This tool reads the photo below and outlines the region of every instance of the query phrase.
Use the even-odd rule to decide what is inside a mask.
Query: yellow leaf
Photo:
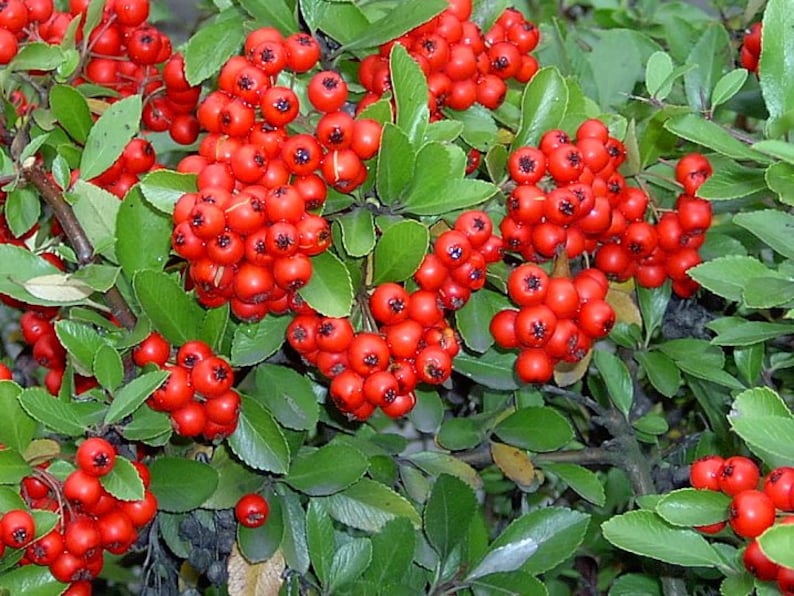
[[[87,98],[86,100],[90,110],[93,113],[100,116],[112,105],[105,101],[94,98]]]
[[[35,466],[50,460],[58,456],[61,451],[59,442],[49,439],[36,439],[31,442],[26,449],[23,455],[26,462]]]
[[[554,369],[554,379],[556,384],[560,387],[566,387],[574,384],[583,378],[587,371],[592,355],[592,350],[589,350],[587,354],[578,362],[575,363],[561,362],[556,365]]]
[[[493,442],[491,445],[491,453],[494,462],[505,475],[508,478],[523,488],[530,486],[535,478],[535,470],[531,460],[525,451],[505,444]]]
[[[606,296],[606,300],[614,310],[616,315],[616,321],[631,324],[633,323],[641,327],[642,325],[642,319],[640,311],[633,299],[633,291],[629,293],[611,286]]]
[[[281,550],[277,550],[270,559],[260,563],[252,564],[245,559],[235,544],[229,557],[228,566],[229,579],[227,588],[229,596],[277,596],[283,582],[282,575],[286,567],[285,560]]]

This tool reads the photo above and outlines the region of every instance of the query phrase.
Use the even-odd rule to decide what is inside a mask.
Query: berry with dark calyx
[[[112,470],[116,457],[116,450],[109,442],[102,438],[95,437],[87,439],[81,443],[77,450],[76,457],[76,462],[79,468],[89,475],[96,476],[103,476]]]
[[[234,509],[236,518],[241,525],[250,528],[254,528],[261,527],[267,520],[269,512],[269,505],[264,497],[255,493],[248,493],[240,498],[236,504]]]

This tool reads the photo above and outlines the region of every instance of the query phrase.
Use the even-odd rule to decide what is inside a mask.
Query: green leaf
[[[322,586],[327,586],[330,578],[330,571],[336,548],[333,523],[330,517],[318,500],[310,500],[306,514],[306,537],[310,559],[314,570]]]
[[[370,253],[374,247],[376,238],[374,220],[372,212],[366,209],[354,209],[348,213],[344,214],[338,219],[342,232],[342,237],[344,248],[347,254],[353,257],[362,257]]]
[[[728,34],[722,24],[715,22],[705,29],[702,35],[692,48],[686,62],[697,66],[684,75],[685,89],[689,105],[693,110],[701,111],[708,109],[711,92],[716,80],[721,76],[724,66],[729,62],[732,51]]]
[[[221,67],[232,55],[236,54],[245,36],[243,32],[243,21],[236,10],[227,10],[222,13],[210,24],[204,24],[189,40],[184,51],[186,80],[192,85],[197,85],[220,71]]]
[[[233,507],[245,493],[258,492],[262,488],[263,480],[262,476],[249,468],[233,457],[226,445],[219,445],[214,450],[210,464],[218,473],[219,477],[218,487],[211,497],[204,503],[204,507],[214,509],[227,509]],[[281,510],[275,511],[276,507],[273,502],[279,500],[275,498],[271,500],[268,498],[271,507],[266,526],[275,523],[280,527]],[[270,543],[268,554],[272,553],[278,545],[277,541],[275,545]],[[274,538],[271,532],[264,532],[268,538]],[[277,534],[279,542],[281,537],[281,529]]]
[[[120,421],[125,417],[131,414],[140,407],[149,396],[161,385],[165,382],[169,375],[167,371],[158,370],[142,374],[121,388],[115,395],[105,417],[105,424],[113,424]]]
[[[511,523],[492,543],[491,550],[513,544],[522,543],[527,540],[532,540],[538,548],[521,567],[522,571],[534,574],[542,573],[555,567],[573,555],[583,540],[589,524],[590,516],[580,512],[559,507],[545,507],[523,515]]]
[[[372,559],[372,544],[368,538],[355,538],[341,546],[334,553],[330,568],[328,572],[328,589],[331,594],[339,588],[351,584],[361,576],[369,565]]]
[[[83,435],[86,430],[86,423],[81,418],[73,404],[68,404],[54,398],[43,388],[34,387],[23,390],[18,397],[19,402],[29,415],[54,431],[71,437]]]
[[[574,435],[570,422],[553,408],[545,406],[541,407],[526,407],[517,410],[498,425],[493,431],[505,442],[514,446],[537,452],[555,451],[566,445],[573,439]]]
[[[78,179],[67,196],[73,201],[73,209],[76,216],[96,252],[115,262],[116,225],[117,215],[122,204],[114,195],[95,185]]]
[[[770,189],[778,194],[779,200],[787,205],[794,205],[794,166],[788,163],[781,162],[777,162],[768,167],[765,174],[765,180]]]
[[[766,453],[790,462],[794,460],[794,445],[791,441],[791,437],[794,430],[794,419],[777,416],[741,416],[732,412],[729,416],[729,422],[734,432],[742,438],[748,445],[760,448]]]
[[[714,293],[735,302],[741,302],[744,287],[750,279],[770,274],[770,269],[756,258],[747,256],[731,255],[714,259],[696,266],[688,270],[688,274],[705,288]]]
[[[482,151],[486,151],[497,142],[498,128],[491,111],[485,108],[479,104],[475,103],[468,109],[463,111],[449,110],[445,113],[455,121],[460,122],[463,126],[461,133],[463,140],[469,145]],[[458,136],[456,134],[453,139]]]
[[[755,417],[772,416],[786,418],[794,418],[785,401],[781,398],[779,394],[772,389],[767,387],[757,387],[745,391],[736,396],[733,403],[732,412],[732,416],[738,416]]]
[[[351,311],[354,297],[351,278],[346,267],[335,255],[327,251],[312,258],[312,275],[308,284],[300,290],[300,295],[310,306],[323,315],[330,317],[341,317],[348,316]]]
[[[173,225],[170,218],[157,211],[142,198],[141,187],[135,187],[127,195],[119,207],[114,226],[116,238],[116,256],[127,278],[132,279],[136,272],[143,269],[162,270],[168,261],[171,250],[171,236]],[[140,250],[144,245],[147,250]]]
[[[344,44],[346,50],[372,48],[402,35],[417,26],[430,20],[448,7],[446,0],[404,0],[370,26],[364,34]]]
[[[131,441],[140,441],[149,445],[160,446],[169,439],[172,433],[172,427],[169,415],[161,412],[157,412],[147,407],[145,408],[140,408],[133,414],[132,421],[124,426],[122,433],[125,438]]]
[[[24,594],[28,596],[59,596],[67,589],[69,585],[58,582],[51,574],[48,567],[33,565],[27,565],[0,573],[0,592],[5,592],[9,594]]]
[[[33,438],[37,425],[36,421],[25,412],[18,398],[22,391],[21,387],[12,381],[0,381],[0,409],[3,413],[3,422],[0,426],[0,443],[11,449],[15,449],[22,453],[26,450]]]
[[[133,276],[133,285],[137,297],[143,310],[152,322],[155,329],[159,331],[172,345],[181,345],[198,336],[200,323],[203,317],[203,311],[188,293],[187,295],[174,278],[162,272],[151,270],[140,270]]]
[[[291,368],[267,364],[262,364],[256,368],[256,388],[253,394],[276,418],[283,426],[295,430],[312,430],[317,423],[319,415],[319,406],[311,382]]]
[[[207,310],[201,325],[200,338],[204,341],[217,352],[224,351],[222,347],[229,323],[230,313],[229,303],[225,303],[224,305]]]
[[[529,145],[536,146],[539,142],[542,135],[548,130],[558,127],[566,113],[569,96],[568,88],[564,79],[558,70],[554,67],[546,67],[539,70],[524,89],[521,100],[521,121],[512,144],[512,150],[522,146]]]
[[[21,237],[33,227],[37,222],[41,213],[41,206],[39,196],[29,188],[24,187],[15,189],[7,194],[4,210],[5,215],[8,226],[15,237]]]
[[[40,276],[59,274],[59,270],[47,261],[25,248],[3,242],[0,246],[0,293],[7,294],[17,299],[30,304],[50,305],[57,304],[52,301],[38,298],[23,288],[24,282]]]
[[[794,144],[785,141],[773,139],[766,139],[758,142],[752,145],[752,148],[760,153],[782,160],[790,164],[794,164]]]
[[[540,467],[556,475],[567,484],[574,491],[588,501],[600,507],[604,505],[606,501],[606,497],[603,485],[595,473],[582,466],[576,464],[560,463],[543,463]]]
[[[712,344],[716,345],[733,346],[747,346],[778,337],[791,333],[794,328],[793,324],[779,323],[768,323],[757,321],[742,321],[724,331],[722,331],[712,340]]]
[[[423,142],[429,116],[427,83],[425,77],[416,61],[409,55],[405,47],[400,44],[395,44],[391,50],[390,61],[390,69],[392,85],[396,106],[396,124],[407,136],[413,146],[417,147]],[[436,0],[428,1],[424,0],[421,5],[426,6],[437,4]],[[417,0],[407,0],[415,4]],[[401,13],[404,7],[400,7]]]
[[[100,117],[88,133],[80,164],[81,178],[87,180],[94,178],[106,170],[118,159],[127,144],[135,135],[138,131],[142,110],[142,100],[140,95],[133,95],[113,103]]]
[[[140,179],[140,188],[147,203],[164,214],[171,215],[175,204],[184,193],[196,192],[196,175],[182,173],[166,170],[157,170],[148,173]]]
[[[663,126],[669,131],[682,138],[709,148],[722,155],[739,160],[763,161],[764,159],[758,152],[754,151],[733,136],[718,124],[704,119],[693,114],[688,114],[668,119]]]
[[[634,596],[641,593],[645,596],[662,596],[662,590],[658,578],[632,573],[622,575],[615,580],[610,587],[609,596]]]
[[[68,320],[61,320],[56,322],[55,327],[57,337],[72,358],[72,362],[85,374],[90,374],[95,354],[99,347],[106,344],[105,340],[94,329],[88,325]]]
[[[85,144],[93,122],[87,102],[83,95],[73,87],[66,85],[56,85],[50,91],[50,107],[54,116],[69,135],[78,143]]]
[[[391,226],[384,231],[376,246],[374,253],[374,269],[373,284],[380,284],[391,281],[396,282],[407,280],[418,269],[427,251],[429,243],[429,230],[424,224],[411,220],[405,220]]]
[[[647,60],[645,72],[645,81],[646,87],[650,96],[662,100],[669,94],[672,88],[672,81],[670,77],[674,69],[673,61],[669,54],[663,51],[655,51]]]
[[[428,124],[425,134],[425,141],[452,142],[461,136],[464,127],[463,123],[456,120],[443,119],[437,120]],[[455,117],[452,110],[450,110],[451,117]]]
[[[455,318],[458,325],[458,331],[463,339],[465,344],[475,352],[483,353],[493,346],[494,340],[489,328],[491,319],[500,311],[510,306],[509,302],[503,295],[484,288],[477,292],[473,292],[469,301],[455,313]]]
[[[218,472],[209,465],[195,460],[179,457],[163,456],[154,460],[149,468],[151,475],[151,483],[149,489],[156,496],[159,509],[174,513],[185,512],[198,508],[215,492],[218,482]]]
[[[720,492],[707,490],[697,490],[693,488],[683,488],[666,494],[656,503],[655,510],[665,521],[676,526],[703,526],[727,520],[731,497]]]
[[[54,70],[64,62],[65,58],[64,54],[60,47],[41,42],[34,42],[20,47],[18,53],[7,67],[9,72],[34,70],[45,71]]]
[[[138,501],[144,499],[144,485],[142,480],[136,469],[129,460],[123,457],[117,457],[113,467],[110,472],[100,478],[102,486],[114,497],[119,500],[126,501]]]
[[[776,524],[764,532],[758,539],[763,553],[771,560],[779,565],[790,568],[794,568],[794,527],[789,524]]]
[[[794,14],[789,3],[785,0],[769,0],[764,11],[763,20],[763,50],[760,57],[758,72],[761,91],[770,117],[767,123],[767,137],[776,137],[792,128],[788,119],[794,107],[794,80],[790,75],[790,62],[794,53],[794,41],[788,33],[794,28]]]
[[[365,572],[363,577],[377,585],[384,585],[401,582],[407,574],[412,562],[416,539],[416,534],[409,520],[403,517],[397,517],[383,525],[378,533],[372,536],[372,562]]]
[[[725,160],[720,167],[715,167],[714,173],[698,190],[698,196],[710,200],[726,200],[745,197],[766,189],[766,170],[742,166],[731,160]]]
[[[649,337],[660,327],[671,296],[671,285],[666,283],[657,288],[646,288],[639,286],[636,288],[637,302],[641,312],[646,334]]]
[[[492,348],[481,354],[472,355],[462,350],[454,359],[453,364],[456,371],[477,382],[491,389],[504,390],[513,390],[518,389],[518,385],[514,377],[513,372],[517,354],[510,352],[500,352]]]
[[[513,571],[511,572],[493,573],[479,577],[472,581],[472,591],[475,596],[492,596],[496,594],[521,594],[525,596],[548,596],[549,592],[544,584],[537,578],[522,571]],[[503,561],[497,559],[500,565]],[[520,553],[521,552],[520,551],[510,551]],[[508,557],[507,562],[511,561]]]
[[[474,490],[480,490],[483,486],[483,482],[476,470],[467,463],[456,457],[447,453],[436,451],[423,451],[408,456],[409,460],[420,469],[430,476],[437,476],[441,474],[453,475],[465,482]]]
[[[235,329],[231,351],[231,364],[236,367],[253,365],[263,361],[277,352],[283,343],[286,330],[290,322],[289,317],[277,317],[270,314],[257,323],[241,324]]]
[[[634,352],[634,357],[643,369],[651,384],[658,392],[667,397],[673,397],[678,391],[682,382],[681,372],[672,359],[660,352],[638,352]]]
[[[371,28],[371,24],[367,19],[359,5],[337,2],[329,2],[325,0],[301,0],[299,4],[302,13],[309,27],[312,31],[319,29],[325,32],[333,39],[343,44],[350,42],[363,35]]]
[[[407,133],[391,122],[387,122],[383,127],[380,149],[377,160],[376,186],[380,200],[385,204],[390,205],[397,201],[410,184],[413,178],[416,159],[416,154]]]
[[[532,589],[525,583],[527,578],[523,572],[518,571],[526,561],[530,557],[537,551],[538,544],[530,537],[489,550],[484,557],[466,577],[466,581],[479,580],[475,583],[483,587],[483,584],[492,584],[495,579],[494,575],[498,574],[505,580],[511,575],[515,575],[521,582],[521,593],[526,594],[540,593],[534,585]],[[479,593],[475,588],[475,594]],[[531,575],[528,579],[532,580]]]
[[[727,102],[731,99],[740,91],[747,79],[748,75],[748,71],[742,68],[738,68],[730,71],[721,77],[716,83],[713,90],[711,100],[712,109]]]
[[[273,494],[267,494],[266,498],[270,508],[267,523],[258,528],[247,528],[238,523],[237,530],[237,544],[242,555],[251,563],[260,563],[269,560],[281,546],[284,529],[284,523],[280,497]],[[229,505],[234,506],[236,500]],[[223,476],[221,476],[221,485],[223,482]]]
[[[283,433],[269,412],[262,407],[257,401],[250,397],[243,395],[241,411],[239,417],[237,429],[228,439],[228,445],[237,456],[252,468],[282,474],[288,471],[290,456],[289,448]]]
[[[477,501],[473,491],[467,484],[454,476],[443,474],[436,479],[424,510],[424,527],[429,542],[438,553],[443,562],[450,554],[465,538],[477,507]]]
[[[723,564],[721,556],[704,537],[693,530],[673,527],[667,524],[654,512],[646,510],[637,510],[613,517],[602,524],[601,528],[603,536],[612,544],[626,551],[683,567],[717,567]]]
[[[258,26],[272,26],[276,28],[285,36],[292,34],[300,28],[294,14],[294,12],[284,0],[240,0],[240,6],[250,14],[255,19]]]
[[[289,567],[303,573],[307,573],[310,563],[309,553],[307,543],[306,518],[303,506],[299,497],[283,485],[278,485],[277,490],[281,498],[284,531],[281,547]]]
[[[0,484],[11,484],[16,485],[26,476],[32,473],[32,467],[27,463],[18,450],[8,448],[0,449]]]
[[[81,282],[96,291],[101,292],[106,292],[116,284],[120,271],[119,267],[90,263],[82,267],[68,276],[68,280],[75,282]]]
[[[355,484],[341,492],[322,499],[332,517],[343,524],[369,532],[377,532],[389,521],[397,517],[407,517],[416,529],[421,526],[421,518],[410,502],[385,485],[368,479],[363,478]]]
[[[360,479],[365,473],[369,466],[369,461],[361,452],[350,446],[342,444],[327,444],[317,450],[305,455],[299,455],[293,462],[285,481],[297,491],[313,496],[327,496],[341,491]]]
[[[794,216],[780,210],[767,209],[758,211],[738,213],[733,218],[733,222],[753,234],[778,253],[790,259],[794,258],[794,246],[791,242],[791,231],[794,227]]]
[[[627,367],[623,361],[613,354],[604,350],[593,350],[593,361],[601,376],[606,386],[610,399],[627,419],[632,406],[634,393],[630,374]]]

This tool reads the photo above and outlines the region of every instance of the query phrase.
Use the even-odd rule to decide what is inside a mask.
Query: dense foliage
[[[12,594],[594,594],[794,594],[794,418],[790,388],[794,250],[790,241],[794,146],[788,142],[794,111],[794,16],[786,0],[716,0],[705,10],[683,2],[438,0],[216,0],[200,8],[198,24],[182,41],[168,8],[150,0],[0,0],[0,198],[0,284],[3,360],[0,369],[0,588]]]

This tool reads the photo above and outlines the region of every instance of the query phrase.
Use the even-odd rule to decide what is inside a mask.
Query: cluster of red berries
[[[615,324],[615,312],[605,299],[608,289],[608,280],[602,271],[593,268],[585,269],[572,278],[565,276],[549,276],[543,268],[526,262],[514,269],[508,279],[508,294],[519,310],[505,309],[495,315],[490,324],[490,330],[498,346],[508,350],[519,349],[519,354],[515,366],[516,375],[525,383],[542,383],[551,379],[555,365],[561,361],[572,363],[580,361],[589,351],[593,342],[606,336]]]
[[[762,581],[776,581],[781,592],[787,595],[794,594],[794,569],[780,566],[768,559],[755,539],[776,523],[789,524],[794,523],[794,473],[794,467],[778,467],[769,472],[763,480],[762,490],[758,489],[761,478],[760,470],[754,461],[742,456],[733,456],[725,459],[715,454],[695,461],[690,470],[690,484],[697,489],[720,491],[732,497],[728,512],[728,523],[736,535],[750,540],[743,554],[743,563],[749,572]],[[698,529],[705,534],[714,534],[723,530],[727,522],[719,522]],[[778,512],[784,514],[778,520]]]
[[[541,261],[555,257],[563,251],[571,258],[586,252],[595,253],[595,266],[610,278],[623,281],[635,276],[640,286],[657,287],[669,277],[673,280],[673,288],[679,295],[690,296],[698,285],[686,275],[686,270],[701,261],[697,250],[711,221],[711,203],[693,196],[702,182],[712,173],[710,163],[701,154],[691,154],[681,159],[676,169],[676,177],[684,186],[686,194],[680,197],[674,212],[664,214],[656,225],[645,220],[650,198],[644,190],[628,185],[618,170],[626,156],[623,144],[609,134],[607,127],[598,119],[588,119],[578,128],[574,140],[563,130],[550,130],[543,135],[538,147],[525,146],[517,149],[509,156],[508,171],[516,186],[507,201],[507,215],[499,225],[506,249],[520,254],[527,261]]]
[[[257,493],[247,493],[241,497],[237,502],[234,509],[235,516],[239,523],[245,527],[252,528],[260,527],[266,523],[269,513],[269,505],[266,499],[261,495]]]
[[[239,395],[233,387],[234,373],[228,362],[215,354],[208,344],[199,340],[192,340],[179,347],[172,362],[172,347],[160,334],[153,332],[133,350],[133,360],[140,368],[152,363],[170,374],[161,386],[153,392],[146,402],[153,410],[169,413],[174,430],[179,436],[194,437],[200,435],[211,441],[221,440],[234,432],[237,426],[241,400]]]
[[[121,200],[133,186],[139,182],[141,176],[159,167],[156,163],[156,153],[150,142],[143,138],[135,138],[129,142],[117,160],[105,171],[90,181],[110,192]],[[75,169],[72,173],[73,181],[80,177],[80,171]]]
[[[105,4],[101,21],[84,40],[82,28],[76,33],[79,41],[85,41],[88,50],[86,62],[73,81],[74,85],[90,82],[115,91],[120,98],[141,93],[144,97],[143,125],[150,130],[160,132],[168,131],[177,143],[190,144],[196,140],[199,130],[198,122],[194,115],[201,91],[200,86],[193,87],[185,80],[183,56],[173,53],[170,38],[146,21],[149,15],[149,0],[108,0]],[[0,64],[8,64],[19,51],[19,43],[41,41],[55,45],[61,43],[75,17],[81,15],[84,19],[90,0],[70,0],[68,12],[56,11],[52,0],[6,0],[0,4]],[[157,68],[157,64],[164,64],[162,71]]]
[[[457,219],[454,229],[443,232],[435,242],[434,251],[426,256],[414,276],[420,289],[410,293],[402,285],[389,282],[377,286],[368,299],[368,311],[372,318],[370,331],[356,333],[349,319],[321,317],[315,314],[303,314],[296,317],[287,328],[287,341],[305,360],[315,365],[322,374],[331,379],[329,396],[340,410],[362,420],[367,419],[378,406],[389,416],[395,418],[407,414],[417,402],[414,391],[418,383],[441,384],[451,376],[452,360],[460,348],[456,333],[445,320],[445,310],[457,310],[466,304],[472,292],[481,289],[485,282],[486,264],[501,259],[501,240],[492,234],[493,225],[487,214],[481,211],[467,211]]]
[[[7,512],[0,521],[0,532],[5,547],[25,550],[19,565],[35,564],[48,567],[57,580],[71,585],[66,594],[91,594],[91,580],[98,576],[104,565],[104,551],[118,556],[128,552],[137,539],[139,531],[153,519],[157,511],[157,499],[148,489],[150,477],[148,468],[140,461],[131,462],[142,480],[145,490],[143,499],[138,501],[119,500],[105,490],[100,479],[112,470],[117,460],[116,450],[108,441],[96,437],[87,439],[80,444],[75,455],[76,469],[70,473],[62,483],[47,471],[48,463],[37,466],[32,474],[23,478],[21,485],[22,497],[31,510],[46,510],[58,513],[60,520],[54,529],[37,538],[34,520],[29,510],[19,509]]]
[[[740,51],[739,60],[741,66],[751,72],[758,73],[758,69],[761,50],[762,38],[762,22],[757,22],[752,24],[744,36]]]
[[[499,17],[489,31],[485,33],[471,20],[472,0],[449,0],[449,7],[435,18],[415,28],[404,35],[381,46],[378,54],[371,55],[362,60],[358,73],[359,81],[368,92],[360,104],[360,109],[376,101],[391,88],[389,58],[393,44],[402,44],[419,65],[426,76],[429,90],[429,106],[432,119],[441,119],[444,106],[460,111],[467,109],[476,102],[488,109],[497,109],[504,100],[507,90],[507,81],[512,78],[521,83],[529,81],[538,70],[538,62],[530,53],[539,43],[539,30],[516,9],[508,8]]]

